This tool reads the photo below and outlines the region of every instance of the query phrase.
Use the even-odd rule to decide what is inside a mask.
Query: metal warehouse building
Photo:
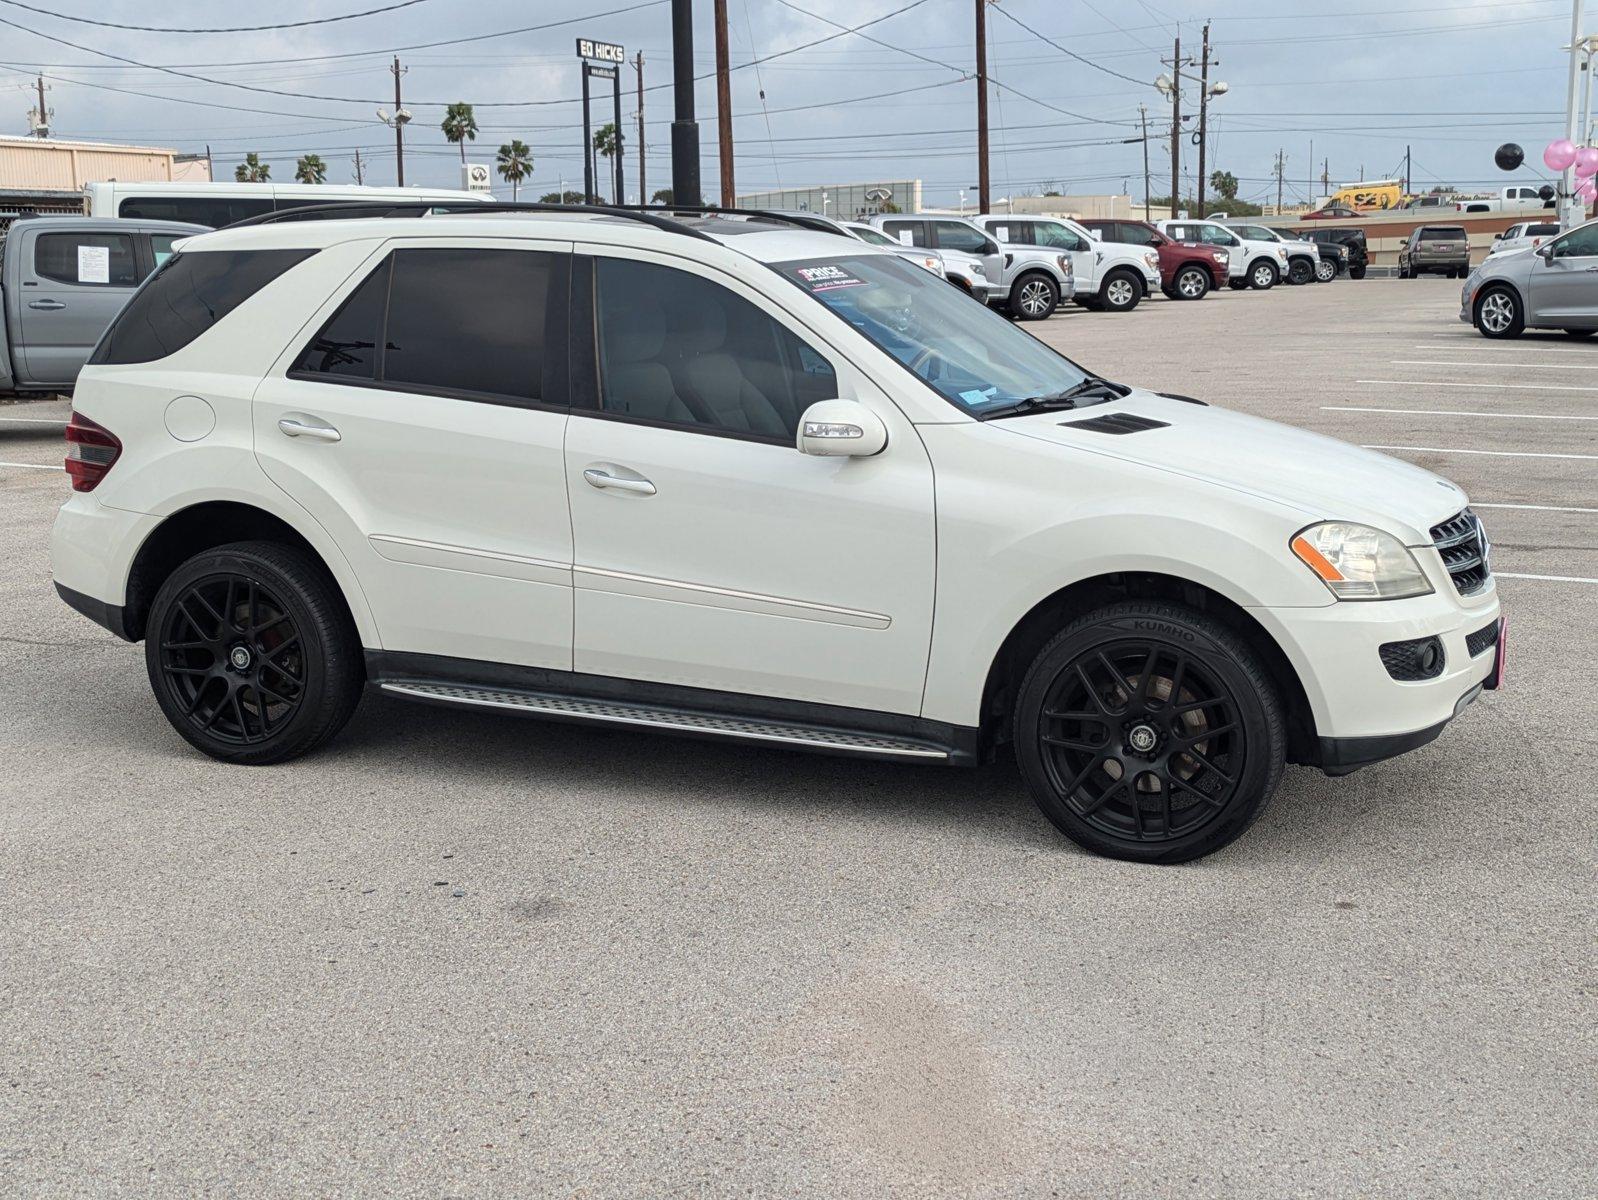
[[[112,181],[209,182],[211,168],[205,156],[184,155],[172,149],[27,137],[0,137],[0,225],[7,225],[19,212],[60,213],[82,213],[84,204],[83,188],[86,183]]]
[[[738,194],[737,201],[739,207],[805,211],[840,218],[856,218],[882,212],[886,204],[901,212],[921,211],[922,185],[920,180],[848,183]]]

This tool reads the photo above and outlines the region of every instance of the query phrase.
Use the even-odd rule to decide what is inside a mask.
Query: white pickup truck
[[[1160,284],[1157,252],[1146,246],[1098,241],[1091,232],[1070,219],[1043,216],[985,214],[974,218],[975,223],[1001,243],[1005,251],[1005,277],[1013,296],[1025,278],[1049,267],[1048,255],[1068,261],[1074,280],[1074,302],[1081,307],[1119,312],[1129,311]]]
[[[1457,198],[1453,205],[1454,211],[1464,213],[1528,211],[1553,209],[1555,204],[1552,186],[1507,185],[1501,188],[1497,195],[1485,195]]]
[[[1227,249],[1229,260],[1229,287],[1234,290],[1248,289],[1267,290],[1275,286],[1288,271],[1289,261],[1287,247],[1279,241],[1261,241],[1248,238],[1213,221],[1177,219],[1159,221],[1157,225],[1161,232],[1179,242],[1220,247]]]

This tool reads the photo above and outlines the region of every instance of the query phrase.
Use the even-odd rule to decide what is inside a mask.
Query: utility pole
[[[645,166],[644,105],[643,73],[644,57],[640,50],[635,57],[636,81],[638,156],[638,169],[641,205],[648,204],[649,200],[646,183]]]
[[[1406,147],[1403,186],[1403,193],[1407,196],[1410,192],[1411,164],[1410,147],[1407,143]]]
[[[1199,105],[1198,138],[1197,214],[1201,219],[1205,214],[1207,115],[1207,106],[1209,95],[1210,44],[1209,40],[1210,24],[1206,21],[1202,34],[1201,71],[1201,85]]]
[[[395,55],[391,69],[394,77],[395,97],[395,117],[394,124],[396,143],[396,164],[397,186],[404,187],[403,136],[403,123],[398,117],[402,111],[401,88],[401,77],[403,73],[399,58]]]
[[[1170,92],[1172,104],[1171,131],[1171,207],[1172,217],[1176,216],[1179,206],[1181,121],[1180,105],[1181,97],[1181,68],[1185,65],[1192,66],[1195,60],[1182,58],[1180,36],[1175,37],[1172,60],[1161,61],[1172,68],[1173,75]]]
[[[359,146],[355,150],[355,180],[358,186],[364,185],[364,169],[361,159]]]
[[[1283,189],[1286,157],[1283,150],[1279,148],[1275,168],[1278,187],[1277,194],[1276,215],[1280,215],[1283,197]]]
[[[987,101],[988,95],[985,6],[987,0],[976,0],[975,50],[976,60],[978,147],[978,213],[989,212],[990,202],[989,146]]]
[[[1577,142],[1582,131],[1578,130],[1577,96],[1578,92],[1580,46],[1582,39],[1582,0],[1572,0],[1572,28],[1569,51],[1570,57],[1568,76],[1566,137],[1572,142]],[[1574,198],[1576,180],[1573,164],[1562,172],[1559,190],[1560,202],[1559,214],[1562,229],[1569,229],[1585,220],[1587,206]]]
[[[672,0],[672,25],[674,116],[672,128],[672,187],[674,204],[697,206],[701,201],[698,125],[695,116],[692,0]]]
[[[1145,106],[1140,103],[1140,120],[1142,128],[1144,191],[1145,195],[1145,222],[1150,221],[1150,175],[1148,143],[1147,111]]]
[[[723,208],[736,207],[733,155],[734,151],[730,91],[730,72],[727,9],[726,0],[713,0],[717,86],[717,123],[720,178],[720,202]]]
[[[46,138],[50,136],[50,119],[54,114],[47,109],[45,96],[46,88],[42,74],[37,79],[38,102],[37,121],[34,130],[35,137]]]
[[[1321,176],[1321,186],[1322,184],[1321,196],[1330,196],[1329,177],[1329,157],[1323,160],[1323,170]]]

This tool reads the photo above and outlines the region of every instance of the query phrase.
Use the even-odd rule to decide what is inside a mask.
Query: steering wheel
[[[927,345],[906,364],[913,373],[921,374],[921,369],[924,365],[935,364],[941,367],[943,361],[941,357],[933,347]],[[928,381],[941,375],[941,371],[936,371],[929,369],[922,377]]]

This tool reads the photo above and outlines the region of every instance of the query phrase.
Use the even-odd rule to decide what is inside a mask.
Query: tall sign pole
[[[589,64],[584,60],[581,65],[582,83],[583,166],[584,174],[583,203],[591,205],[595,201],[592,153],[592,142],[589,73]]]
[[[726,208],[736,207],[733,155],[734,151],[730,91],[730,69],[728,39],[727,0],[714,0],[713,5],[717,86],[717,122],[720,180],[720,204]]]
[[[976,56],[978,155],[978,211],[986,214],[990,209],[989,143],[988,134],[988,90],[986,44],[985,0],[976,0],[975,50]]]
[[[612,168],[613,203],[620,204],[624,202],[623,150],[620,71],[626,60],[624,46],[577,37],[576,47],[581,66],[582,82],[584,168],[585,203],[597,203],[593,136],[591,124],[591,98],[589,81],[591,77],[611,81],[613,94],[613,121]]]
[[[699,206],[701,199],[698,126],[695,117],[692,0],[672,0],[674,120],[672,126],[672,189],[674,204]]]

